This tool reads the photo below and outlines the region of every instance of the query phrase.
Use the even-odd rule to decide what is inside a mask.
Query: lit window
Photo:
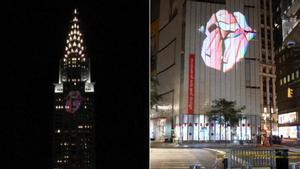
[[[295,79],[294,74],[295,74],[294,71],[291,75],[291,80],[294,80]]]
[[[280,79],[280,85],[282,85],[282,79]]]
[[[292,89],[288,87],[288,94],[287,92],[288,98],[292,98],[293,96],[293,89]]]
[[[283,82],[285,85],[286,83],[286,77],[284,77]]]
[[[287,82],[290,82],[290,75],[288,75],[287,78]]]
[[[297,70],[296,73],[296,78],[299,78],[299,70]]]
[[[264,113],[268,112],[267,111],[267,108],[265,106],[264,108]]]

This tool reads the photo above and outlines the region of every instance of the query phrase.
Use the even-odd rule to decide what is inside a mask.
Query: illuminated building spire
[[[81,58],[85,57],[85,47],[83,41],[82,34],[80,31],[78,15],[78,10],[76,9],[74,9],[73,16],[73,18],[71,22],[71,28],[68,35],[66,42],[64,58]]]

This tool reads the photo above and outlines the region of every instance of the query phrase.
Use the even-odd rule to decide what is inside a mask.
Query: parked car
[[[281,138],[279,136],[273,135],[272,138],[272,143],[275,144],[281,144]]]

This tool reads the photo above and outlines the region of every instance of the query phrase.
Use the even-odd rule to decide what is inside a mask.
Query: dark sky
[[[0,168],[13,169],[51,169],[52,138],[53,84],[58,81],[58,59],[63,56],[64,45],[74,6],[80,11],[81,29],[85,39],[88,55],[91,59],[92,81],[96,81],[96,128],[97,150],[97,168],[148,168],[148,74],[149,70],[148,63],[149,59],[148,48],[148,32],[149,28],[148,21],[148,1],[119,1],[100,1],[96,3],[85,3],[77,1],[70,3],[64,3],[60,1],[56,3],[50,3],[40,2],[30,3],[23,1],[23,3],[11,3],[1,6],[1,51],[0,58],[2,77],[1,81],[2,95],[0,112],[1,116],[0,139],[5,142],[1,145],[1,153],[9,160],[4,160]]]

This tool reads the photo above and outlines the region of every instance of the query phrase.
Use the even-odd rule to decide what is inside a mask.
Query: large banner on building
[[[188,98],[188,114],[194,114],[194,92],[195,86],[194,88],[195,80],[195,54],[190,54],[189,59],[189,81]]]

